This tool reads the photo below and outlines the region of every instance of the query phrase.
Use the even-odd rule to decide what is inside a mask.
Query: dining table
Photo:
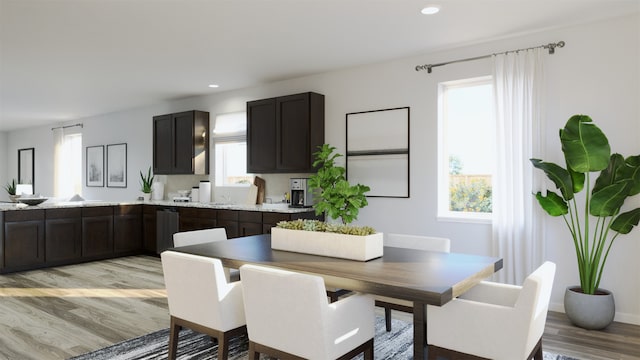
[[[235,268],[248,264],[267,266],[317,275],[323,278],[326,286],[412,301],[413,307],[414,359],[424,359],[426,354],[426,305],[442,306],[502,268],[503,262],[501,258],[470,254],[438,252],[392,247],[384,247],[383,256],[367,261],[359,261],[277,250],[271,249],[271,234],[263,234],[174,248],[168,250],[220,259],[224,267]]]

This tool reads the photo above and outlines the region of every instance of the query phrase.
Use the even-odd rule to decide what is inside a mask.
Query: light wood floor
[[[160,260],[154,257],[139,256],[0,276],[0,359],[64,359],[107,346],[114,343],[168,327],[168,314]],[[640,326],[615,323],[603,331],[587,331],[571,326],[564,314],[550,312],[543,340],[543,346],[545,350],[567,355],[580,359],[598,360],[623,359],[640,359]],[[411,316],[394,311],[394,316],[406,321],[411,321]]]

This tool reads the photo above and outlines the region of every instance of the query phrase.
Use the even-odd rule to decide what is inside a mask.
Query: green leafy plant
[[[151,174],[151,167],[149,167],[148,172],[146,176],[140,171],[141,181],[141,191],[144,193],[151,193],[152,189],[152,185],[154,180],[154,175]]]
[[[315,159],[313,166],[318,168],[318,172],[310,177],[309,183],[314,192],[318,201],[314,206],[315,211],[317,215],[325,214],[333,219],[341,219],[343,224],[348,224],[357,219],[360,209],[368,204],[365,193],[370,191],[370,187],[359,184],[351,186],[345,177],[346,169],[342,167],[335,165],[335,159],[343,155],[334,152],[336,148],[327,144],[324,144],[320,147],[318,152],[314,153]]]
[[[4,186],[4,188],[10,196],[11,195],[16,195],[16,180],[14,179],[12,179],[12,181],[8,183]]]
[[[276,224],[276,227],[284,229],[323,232],[327,232],[343,234],[364,236],[374,234],[377,232],[372,227],[366,226],[358,226],[342,224],[336,224],[326,223],[318,220],[302,219],[296,219],[298,220],[285,221],[281,221]]]
[[[599,286],[606,261],[614,241],[620,234],[628,234],[640,221],[640,207],[620,214],[622,207],[626,199],[640,193],[640,155],[630,156],[626,158],[617,153],[611,154],[609,141],[602,131],[594,124],[588,115],[574,115],[567,122],[564,128],[560,130],[560,138],[567,168],[537,159],[531,159],[533,166],[544,171],[547,176],[555,185],[560,192],[547,191],[546,197],[540,191],[535,196],[542,208],[551,216],[562,216],[572,236],[576,252],[582,291],[586,294],[595,294]],[[591,173],[601,171],[592,187]],[[584,197],[580,200],[575,197],[584,189]]]

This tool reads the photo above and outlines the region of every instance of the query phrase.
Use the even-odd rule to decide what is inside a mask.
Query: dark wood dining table
[[[425,304],[441,306],[469,289],[503,267],[502,259],[498,258],[466,254],[434,252],[390,247],[384,247],[384,256],[366,262],[276,250],[271,250],[271,235],[256,235],[227,240],[169,249],[175,251],[220,259],[224,267],[237,268],[245,264],[255,264],[314,274],[323,277],[327,286],[412,301],[414,305],[413,321],[414,329],[414,359],[421,359],[425,358],[426,336],[426,319]]]

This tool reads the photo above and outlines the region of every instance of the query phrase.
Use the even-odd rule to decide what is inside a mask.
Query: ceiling
[[[58,123],[186,97],[210,94],[316,73],[426,53],[573,24],[637,12],[640,8],[640,0],[236,0],[0,0],[0,131]],[[441,5],[441,13],[431,16],[420,15],[421,8],[433,2]],[[219,84],[219,89],[208,88],[208,84]]]

